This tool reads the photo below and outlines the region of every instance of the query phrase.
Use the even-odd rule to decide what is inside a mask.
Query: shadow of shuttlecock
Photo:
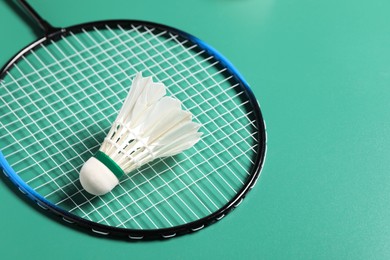
[[[160,189],[165,186],[173,180],[178,177],[176,174],[176,163],[181,156],[180,155],[176,155],[170,157],[160,158],[140,167],[133,172],[124,177],[121,182],[121,186],[127,189],[128,188],[133,187],[133,189],[143,189],[144,186],[149,185],[154,189]]]

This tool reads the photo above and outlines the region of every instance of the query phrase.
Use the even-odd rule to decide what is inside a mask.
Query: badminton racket
[[[19,4],[42,30],[44,36],[30,44],[14,56],[0,71],[0,167],[13,184],[33,202],[47,211],[59,216],[70,225],[77,225],[98,234],[118,236],[134,239],[151,239],[168,238],[197,231],[222,219],[225,215],[238,206],[259,177],[266,151],[266,132],[259,105],[247,83],[235,68],[220,54],[206,43],[189,34],[167,26],[150,22],[131,20],[115,20],[86,23],[64,28],[55,28],[46,21],[24,0],[19,0]],[[202,138],[194,147],[176,156],[158,159],[138,169],[120,180],[120,185],[104,196],[93,196],[83,190],[79,181],[79,171],[84,162],[96,153],[113,122],[127,94],[132,81],[137,72],[142,72],[144,76],[152,76],[155,81],[164,83],[167,87],[167,94],[182,101],[183,109],[190,111],[194,116],[193,120],[201,125]]]

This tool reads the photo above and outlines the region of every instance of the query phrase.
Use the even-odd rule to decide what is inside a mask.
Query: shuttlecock
[[[133,81],[129,92],[117,117],[102,144],[98,152],[83,165],[80,172],[80,182],[86,191],[94,195],[102,195],[107,193],[119,184],[119,180],[122,176],[131,172],[137,168],[157,158],[175,155],[191,147],[198,142],[202,133],[198,132],[200,125],[192,121],[192,113],[182,110],[180,101],[171,97],[166,96],[165,84],[153,82],[151,77],[143,77],[139,72]]]

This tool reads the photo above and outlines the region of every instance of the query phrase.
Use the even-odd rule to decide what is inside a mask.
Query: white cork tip
[[[110,192],[113,188],[119,184],[118,178],[102,163],[94,157],[91,157],[82,167],[80,171],[80,180],[81,184],[86,191],[91,194],[100,196]]]

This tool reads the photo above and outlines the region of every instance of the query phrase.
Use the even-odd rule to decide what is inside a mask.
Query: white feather
[[[151,77],[144,77],[138,72],[131,85],[130,90],[119,112],[117,117],[99,150],[107,155],[127,174],[139,167],[157,158],[161,157],[172,156],[190,148],[199,141],[202,133],[198,132],[200,125],[192,121],[192,113],[182,110],[182,105],[180,101],[174,98],[166,96],[166,89],[163,83],[154,83]],[[89,183],[86,185],[95,185]],[[90,189],[94,190],[95,186]]]

